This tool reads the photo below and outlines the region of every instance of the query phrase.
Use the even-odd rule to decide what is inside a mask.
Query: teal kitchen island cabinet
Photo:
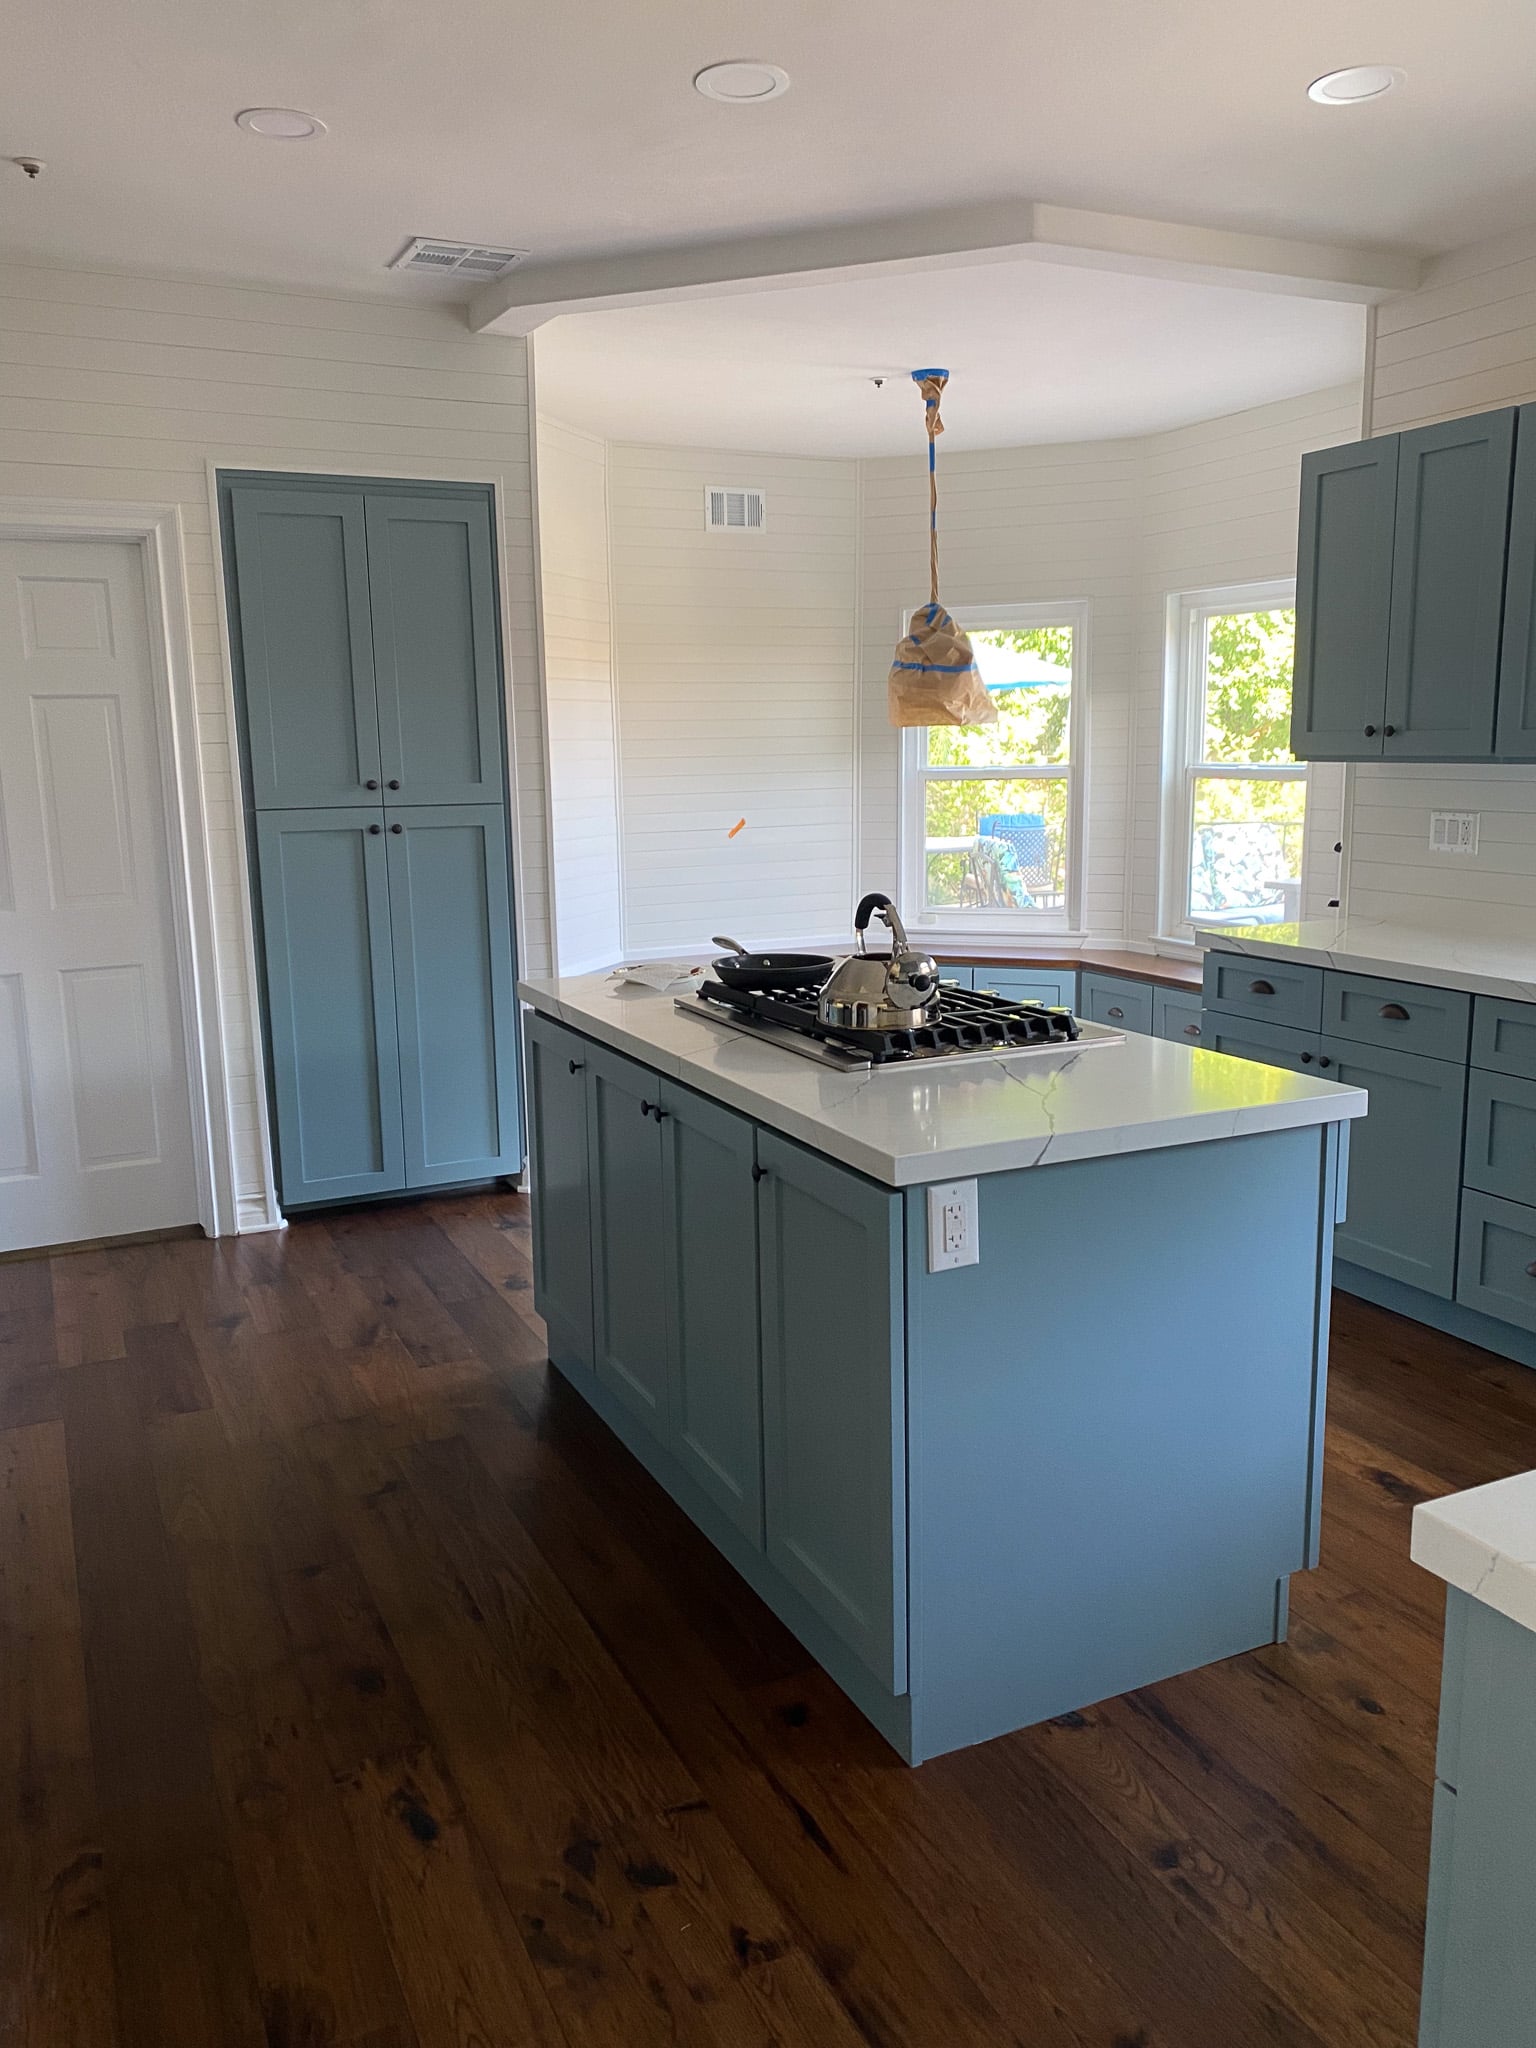
[[[908,1761],[917,1762],[1283,1636],[1289,1574],[1316,1561],[1331,1240],[1342,1191],[1340,1124],[1364,1112],[1364,1096],[1309,1075],[1286,1076],[1150,1036],[944,1065],[843,1074],[679,1013],[669,998],[595,977],[526,983],[536,1299],[556,1366]],[[975,1263],[931,1270],[930,1188],[974,1184]]]

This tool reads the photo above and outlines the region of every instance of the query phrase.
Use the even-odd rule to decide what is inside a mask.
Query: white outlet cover
[[[928,1271],[939,1272],[979,1263],[979,1210],[977,1181],[972,1179],[928,1187]]]
[[[1475,855],[1478,850],[1481,814],[1446,811],[1431,811],[1430,816],[1429,848],[1432,852],[1457,855]]]

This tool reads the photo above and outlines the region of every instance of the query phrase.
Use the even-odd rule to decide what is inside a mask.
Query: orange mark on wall
[[[734,839],[745,827],[746,821],[743,816],[729,831],[727,835],[728,839]]]

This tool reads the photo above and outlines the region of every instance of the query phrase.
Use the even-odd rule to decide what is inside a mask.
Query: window
[[[1299,918],[1308,770],[1290,754],[1290,726],[1295,625],[1294,584],[1287,582],[1192,594],[1170,600],[1169,669],[1165,742],[1163,932],[1187,938],[1192,927],[1291,922]]]
[[[1081,814],[1076,761],[1081,752],[1081,689],[1087,607],[1073,604],[970,608],[955,614],[971,636],[980,673],[1000,712],[995,726],[911,728],[903,733],[904,898],[909,921],[931,925],[1064,930],[1074,924]]]

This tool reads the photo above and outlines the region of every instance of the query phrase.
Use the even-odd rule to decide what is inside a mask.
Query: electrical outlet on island
[[[930,1186],[927,1191],[928,1209],[928,1271],[937,1272],[979,1263],[979,1221],[977,1180],[969,1179],[952,1183]]]

